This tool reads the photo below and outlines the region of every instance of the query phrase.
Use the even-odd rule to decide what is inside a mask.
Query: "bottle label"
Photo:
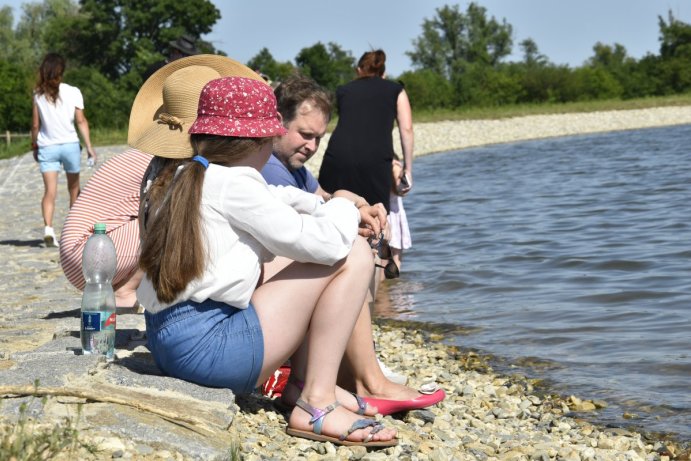
[[[82,312],[82,329],[85,331],[93,332],[109,330],[115,330],[116,326],[116,313],[101,312],[98,311],[94,312]]]

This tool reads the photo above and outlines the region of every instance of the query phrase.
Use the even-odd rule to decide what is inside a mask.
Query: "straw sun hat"
[[[128,145],[140,151],[161,157],[178,159],[192,157],[193,151],[189,141],[188,131],[197,116],[198,101],[202,89],[208,82],[223,77],[244,77],[258,81],[270,88],[256,72],[244,65],[227,57],[216,55],[196,55],[173,61],[155,72],[141,87],[134,101],[129,119]]]

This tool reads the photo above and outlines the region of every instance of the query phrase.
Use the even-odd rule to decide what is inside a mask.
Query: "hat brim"
[[[148,79],[143,84],[136,96],[131,109],[128,130],[128,145],[143,152],[167,158],[184,158],[191,157],[193,153],[189,140],[188,130],[194,120],[182,120],[182,127],[172,127],[159,121],[158,116],[163,110],[163,86],[166,79],[176,71],[191,66],[206,66],[215,70],[223,77],[229,77],[233,76],[249,78],[266,83],[254,70],[228,57],[217,55],[201,54],[175,60],[158,70]],[[166,131],[166,136],[156,136],[156,133]]]

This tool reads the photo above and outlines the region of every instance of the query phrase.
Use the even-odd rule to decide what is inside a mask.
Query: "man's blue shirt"
[[[308,192],[315,193],[319,186],[318,181],[304,166],[291,172],[273,153],[264,167],[260,172],[268,184],[288,186],[293,186]]]

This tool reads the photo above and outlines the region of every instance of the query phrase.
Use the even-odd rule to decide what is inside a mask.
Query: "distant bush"
[[[64,81],[79,88],[83,94],[86,114],[90,127],[95,128],[121,128],[127,126],[133,97],[131,93],[122,90],[97,70],[88,66],[68,70],[64,77]]]
[[[428,69],[411,72],[405,72],[398,78],[404,85],[413,109],[421,108],[428,109],[452,108],[454,105],[454,91],[449,81],[439,74]]]
[[[15,132],[28,132],[30,129],[32,106],[32,97],[33,75],[27,69],[4,60],[0,60],[0,93],[2,96],[0,99],[0,128]]]

